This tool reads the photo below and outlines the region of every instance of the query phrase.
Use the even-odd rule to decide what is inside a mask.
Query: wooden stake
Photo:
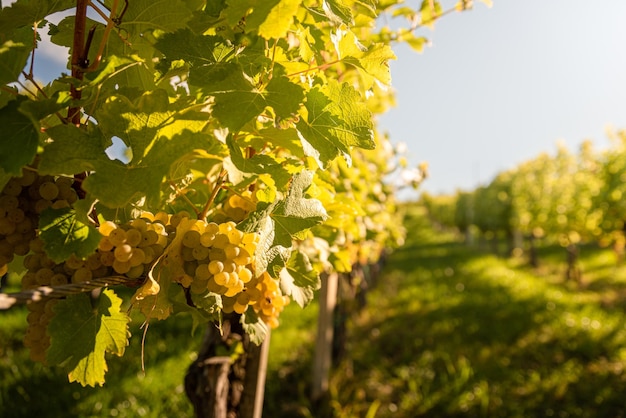
[[[322,278],[322,285],[320,293],[318,328],[315,351],[315,355],[313,367],[312,400],[317,401],[327,393],[329,385],[329,376],[332,363],[332,353],[334,312],[337,300],[338,278],[338,273],[331,273]]]

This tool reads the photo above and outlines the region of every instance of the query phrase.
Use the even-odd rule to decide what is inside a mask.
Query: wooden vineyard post
[[[243,332],[239,315],[231,314],[224,318],[221,331],[213,324],[209,325],[196,360],[190,365],[185,380],[185,391],[193,406],[197,418],[262,418],[265,381],[269,348],[269,332],[262,345],[258,346],[250,341],[249,337]],[[229,355],[218,355],[219,352],[230,352],[237,344],[242,344],[243,352],[235,358]]]
[[[269,331],[263,343],[259,347],[251,343],[248,349],[249,357],[246,367],[246,373],[244,386],[243,397],[240,409],[240,418],[261,418],[263,409],[265,383],[266,379],[270,339],[271,334]]]
[[[337,300],[338,274],[334,272],[323,276],[319,302],[319,310],[318,329],[315,350],[315,356],[313,364],[312,400],[317,401],[328,391],[329,383],[329,376],[332,360],[333,329],[334,315]]]

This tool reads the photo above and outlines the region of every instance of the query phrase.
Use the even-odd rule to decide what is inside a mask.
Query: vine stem
[[[71,71],[72,77],[79,81],[83,79],[86,61],[85,46],[85,36],[87,13],[87,8],[90,0],[76,0],[76,13],[74,23],[74,32],[72,52],[71,63]],[[68,110],[68,120],[75,125],[79,126],[81,117],[80,107],[71,106]],[[70,92],[73,99],[78,100],[81,98],[81,90],[73,83],[70,88]]]
[[[217,178],[216,183],[208,200],[203,209],[198,216],[198,219],[202,220],[206,219],[207,214],[217,195],[223,184],[225,180],[224,180],[227,174],[227,170],[223,169]]]
[[[291,77],[302,74],[305,74],[312,71],[320,70],[322,71],[333,65],[338,63],[342,61],[340,60],[336,60],[331,62],[320,65],[321,66],[312,67],[308,69],[293,73],[287,75],[287,77]]]
[[[200,217],[200,213],[193,203],[190,200],[183,191],[178,188],[174,182],[170,182],[170,185],[172,189],[176,192],[177,196],[178,197],[182,198],[193,210],[198,218]]]

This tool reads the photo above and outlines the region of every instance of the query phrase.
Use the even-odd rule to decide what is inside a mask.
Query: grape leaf
[[[0,45],[0,85],[4,85],[16,81],[26,65],[32,49],[33,35],[32,28],[28,27],[15,31],[11,39],[4,39],[0,37],[1,44]]]
[[[232,52],[233,48],[225,45],[221,37],[195,34],[190,29],[182,29],[172,33],[166,33],[157,40],[155,47],[165,55],[166,59],[170,61],[183,60],[193,66],[199,66],[213,64],[220,61],[226,53]],[[180,47],[185,44],[185,48]]]
[[[300,5],[301,0],[280,0],[277,4],[273,6],[263,23],[258,27],[258,34],[266,39],[278,39],[286,36]]]
[[[262,23],[266,21],[270,13],[275,6],[279,4],[281,0],[227,0],[228,7],[225,11],[225,16],[230,27],[239,26],[247,32],[256,31]],[[245,24],[239,24],[245,19]]]
[[[48,208],[41,213],[39,223],[40,237],[44,242],[47,255],[54,261],[59,263],[69,258],[70,255],[75,254],[79,257],[87,257],[95,251],[101,238],[101,235],[96,228],[91,225],[86,224],[78,220],[75,210],[70,208],[62,208],[58,209]]]
[[[235,167],[245,173],[249,173],[262,174],[266,173],[270,174],[275,181],[277,187],[281,188],[285,186],[291,178],[290,174],[285,168],[269,155],[257,154],[249,158],[245,158],[242,152],[233,139],[232,134],[227,137],[227,143],[230,153],[231,160]]]
[[[145,295],[140,299],[133,298],[132,305],[134,309],[138,309],[148,319],[153,318],[159,320],[163,320],[169,317],[173,312],[173,305],[172,300],[177,299],[182,292],[182,288],[174,284],[169,278],[167,270],[157,267],[155,270],[156,279],[159,284],[159,289],[158,293],[150,295]]]
[[[354,24],[354,21],[351,9],[344,4],[342,0],[324,0],[322,6],[325,13],[328,18],[332,22],[337,25],[343,24],[350,25]]]
[[[347,157],[352,146],[356,146],[367,149],[373,149],[375,145],[371,115],[358,92],[351,86],[346,83],[341,84],[331,79],[323,86],[316,86],[307,93],[305,105],[307,115],[299,120],[297,126],[305,151],[315,158],[324,167],[341,153]]]
[[[355,35],[350,31],[346,31],[338,47],[342,57],[343,62],[354,66],[364,71],[368,75],[384,84],[391,85],[391,76],[388,61],[397,59],[391,47],[387,45],[379,43],[371,45],[369,48],[359,47]],[[363,88],[367,89],[371,88],[375,80],[368,80],[366,77]]]
[[[298,110],[304,98],[304,91],[302,87],[292,82],[286,77],[282,76],[280,77],[274,76],[266,88],[267,92],[266,98],[267,104],[273,108],[276,115],[279,118],[285,119],[293,116]]]
[[[90,127],[86,128],[68,124],[63,125],[57,125],[46,130],[46,133],[53,141],[45,146],[38,168],[41,174],[65,174],[69,175],[85,171],[93,171],[100,161],[110,161],[104,150],[110,145],[101,134],[98,128]]]
[[[6,106],[0,109],[0,125],[4,131],[0,138],[0,168],[9,174],[16,176],[21,176],[21,171],[22,167],[32,162],[36,153],[39,140],[39,135],[37,127],[28,116],[21,112],[19,108],[22,102],[27,99],[19,98],[16,100],[10,101]]]
[[[442,8],[440,3],[436,0],[423,0],[420,8],[421,20],[421,24],[433,29],[435,21],[441,16],[442,12]]]
[[[319,275],[315,272],[306,256],[302,252],[295,251],[292,254],[285,268],[281,270],[279,274],[281,291],[286,295],[290,296],[299,306],[304,307],[310,303],[314,297],[314,291],[319,289],[321,285]]]
[[[44,99],[30,100],[23,101],[20,106],[20,111],[31,118],[34,124],[38,124],[40,120],[61,110],[68,106],[71,100],[71,96],[69,92],[65,91],[57,91],[49,97]]]
[[[89,294],[80,294],[69,296],[54,306],[54,314],[48,327],[48,332],[51,338],[51,345],[47,352],[47,363],[62,366],[68,373],[70,382],[77,382],[84,386],[103,385],[107,366],[105,359],[105,353],[111,353],[122,357],[128,342],[128,324],[131,320],[121,309],[122,300],[111,289],[103,289],[94,311]]]
[[[267,325],[261,320],[253,309],[248,309],[241,317],[240,321],[242,325],[245,332],[249,335],[250,341],[257,345],[261,345],[269,333],[269,329]]]
[[[213,110],[213,114],[223,126],[233,131],[237,131],[247,123],[255,118],[262,112],[266,105],[266,101],[261,92],[251,82],[249,78],[245,75],[241,66],[235,63],[218,63],[213,65],[190,69],[189,82],[194,85],[201,86],[203,91],[207,94],[215,97],[215,102]]]
[[[275,233],[274,244],[286,247],[291,247],[293,239],[301,238],[300,234],[323,221],[327,218],[327,214],[321,202],[316,199],[305,198],[304,193],[311,183],[313,178],[314,173],[310,171],[304,171],[293,176],[292,183],[286,198],[278,203],[271,214],[271,217],[275,224]]]
[[[87,171],[92,172],[83,183],[83,189],[109,207],[122,207],[138,197],[148,196],[150,204],[157,204],[160,196],[162,183],[167,181],[171,169],[181,170],[178,160],[198,149],[211,149],[215,141],[211,136],[199,133],[206,124],[206,115],[180,112],[168,109],[167,97],[162,97],[158,92],[141,96],[136,106],[124,99],[111,99],[97,115],[98,125],[89,129],[81,129],[71,126],[56,126],[46,131],[53,141],[45,147],[39,169],[44,173],[74,172]],[[120,138],[132,149],[133,157],[128,164],[110,160],[104,150],[110,145],[112,136]]]
[[[184,27],[187,21],[192,18],[192,13],[183,1],[177,0],[134,0],[129,2],[129,6],[120,26],[132,36],[143,36],[145,31],[157,30],[166,32],[171,31]]]
[[[18,0],[9,7],[0,8],[0,33],[10,33],[13,29],[26,26],[30,29],[34,23],[42,20],[50,14],[68,9],[76,6],[75,0]]]

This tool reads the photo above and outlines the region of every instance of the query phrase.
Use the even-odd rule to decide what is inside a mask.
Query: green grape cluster
[[[131,279],[137,279],[146,275],[150,267],[163,253],[168,243],[168,233],[167,229],[170,224],[170,216],[161,212],[154,215],[148,212],[144,212],[141,218],[135,219],[124,225],[118,225],[110,221],[100,224],[99,231],[103,236],[99,244],[97,252],[100,262],[105,266],[109,267],[117,274],[123,275]]]
[[[21,177],[16,177],[9,180],[0,193],[0,275],[6,273],[8,264],[12,261],[15,255],[23,256],[29,253],[31,241],[36,238],[36,229],[38,225],[39,214],[49,207],[56,208],[69,207],[79,198],[72,187],[73,179],[65,177],[39,176],[33,168],[23,168]]]
[[[53,315],[53,307],[59,301],[56,299],[35,301],[27,305],[28,312],[27,320],[28,326],[23,340],[25,345],[29,350],[31,360],[46,364],[46,351],[50,346],[50,338],[47,332],[47,328]]]
[[[260,275],[252,279],[246,286],[244,291],[233,297],[229,297],[223,298],[224,311],[228,313],[233,311],[242,314],[250,305],[261,319],[272,328],[276,328],[279,324],[278,317],[290,300],[288,296],[283,295],[278,285],[278,281],[270,276],[266,271]]]
[[[219,222],[233,221],[237,223],[241,222],[248,214],[256,209],[256,203],[252,193],[250,191],[246,191],[241,194],[231,194],[223,203],[220,211],[213,220]]]
[[[209,291],[223,295],[232,296],[243,291],[244,287],[253,277],[251,264],[258,240],[258,235],[253,233],[245,233],[237,229],[235,223],[231,221],[223,223],[207,222],[198,220],[187,230],[183,234],[181,241],[181,256],[186,274],[183,285],[187,285],[193,293],[200,294]]]

